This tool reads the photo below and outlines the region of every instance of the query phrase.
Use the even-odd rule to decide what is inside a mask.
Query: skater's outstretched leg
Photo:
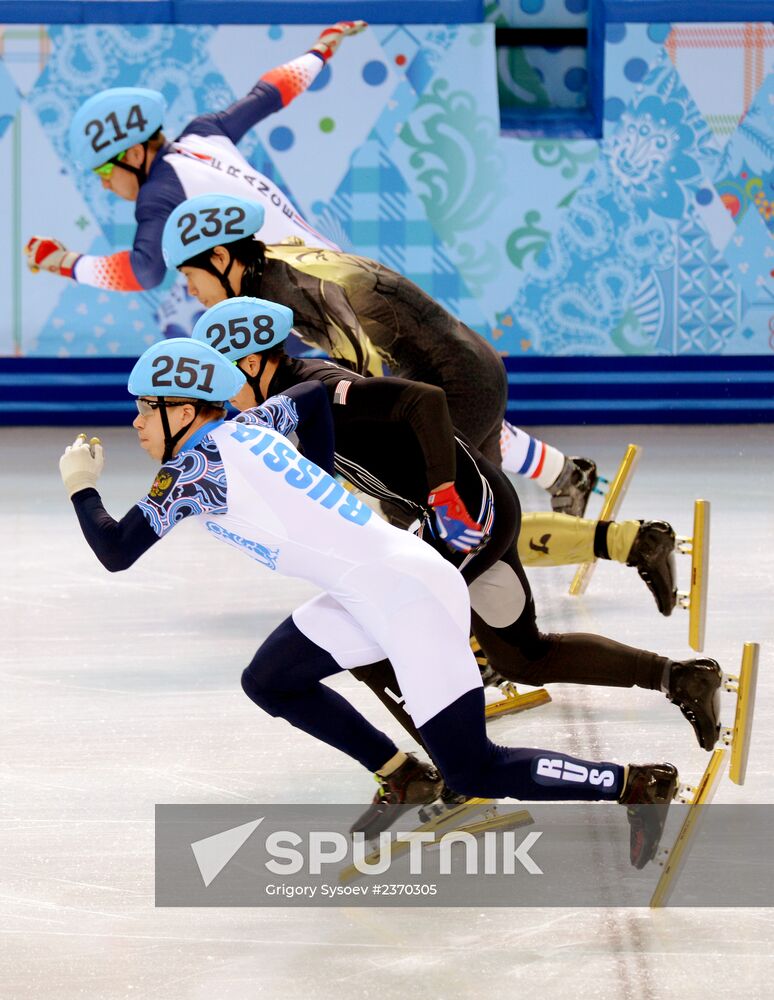
[[[500,540],[497,546],[491,545],[461,570],[469,585],[474,633],[489,658],[492,668],[506,679],[537,686],[553,683],[574,683],[626,687],[634,686],[662,691],[676,704],[691,723],[701,746],[710,750],[712,733],[719,733],[717,688],[721,671],[714,661],[689,661],[679,664],[655,653],[635,648],[603,637],[585,633],[545,634],[538,630],[530,587],[515,546],[508,547]],[[515,538],[520,530],[520,507],[517,495],[499,472],[479,458],[479,464],[492,488],[498,524],[511,523]]]
[[[666,616],[670,615],[676,604],[677,595],[674,564],[675,533],[671,525],[663,521],[594,521],[562,514],[537,512],[524,514],[518,538],[518,554],[523,567],[543,567],[584,563],[597,559],[613,560],[635,568],[653,595],[659,611]]]

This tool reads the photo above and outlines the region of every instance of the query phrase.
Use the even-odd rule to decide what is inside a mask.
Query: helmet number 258
[[[257,315],[252,318],[253,330],[248,325],[248,317],[234,317],[228,320],[228,328],[224,324],[216,323],[209,327],[207,331],[208,341],[212,347],[226,353],[220,346],[227,334],[230,350],[243,350],[253,341],[260,346],[264,346],[270,343],[274,336],[274,327],[272,315]]]

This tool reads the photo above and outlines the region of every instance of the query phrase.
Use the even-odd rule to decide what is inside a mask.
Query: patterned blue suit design
[[[186,450],[162,466],[147,496],[138,502],[138,506],[158,536],[162,537],[178,522],[186,517],[205,513],[222,514],[227,512],[227,487],[225,471],[217,446],[210,438],[206,437],[191,450]]]

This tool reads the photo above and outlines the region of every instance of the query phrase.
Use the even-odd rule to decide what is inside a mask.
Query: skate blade
[[[460,825],[465,818],[484,811],[485,819],[493,817],[496,813],[496,804],[494,800],[485,798],[470,798],[464,802],[449,807],[440,803],[434,803],[421,807],[419,811],[420,818],[426,817],[422,823],[411,831],[415,833],[446,832],[460,829]],[[341,883],[364,877],[364,873],[353,864],[343,868],[338,877]],[[409,850],[411,842],[393,841],[391,845],[391,859],[394,860]],[[364,865],[375,865],[380,859],[380,849],[377,847],[364,856]]]
[[[713,753],[698,786],[689,790],[691,794],[688,803],[690,807],[671,848],[662,850],[655,860],[664,867],[649,904],[651,908],[660,908],[666,906],[683,869],[690,849],[699,831],[703,811],[701,807],[711,803],[727,762],[727,750],[717,748]]]
[[[760,646],[756,643],[744,643],[740,672],[738,676],[728,676],[724,678],[724,690],[736,693],[736,707],[733,728],[721,730],[721,739],[725,745],[731,747],[731,759],[729,771],[730,780],[738,785],[743,785],[745,781],[756,695]]]
[[[503,684],[499,689],[503,695],[501,699],[486,705],[485,710],[485,716],[487,720],[532,709],[551,702],[551,695],[543,688],[525,693],[519,693],[514,683]]]
[[[629,486],[632,477],[642,453],[642,448],[634,444],[629,444],[617,471],[607,491],[598,520],[615,520]],[[570,596],[579,596],[585,592],[592,576],[598,560],[594,559],[579,566],[572,581],[569,592]]]
[[[710,525],[710,503],[705,500],[695,500],[692,538],[678,538],[677,552],[691,555],[691,570],[689,592],[678,592],[678,605],[689,612],[689,646],[699,652],[704,650],[708,589]]]
[[[490,817],[459,826],[456,832],[466,833],[475,836],[491,831],[513,829],[534,824],[534,819],[528,810],[521,810],[500,814],[495,806]]]

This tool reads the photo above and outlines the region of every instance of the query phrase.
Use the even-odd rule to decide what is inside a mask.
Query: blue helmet
[[[163,340],[149,347],[137,361],[129,377],[128,390],[133,396],[176,397],[195,399],[220,403],[235,396],[245,383],[245,378],[241,371],[210,346],[187,337]]]
[[[264,352],[282,343],[287,339],[293,324],[293,311],[286,306],[259,298],[238,296],[219,303],[207,310],[196,323],[192,333],[192,339],[213,348],[229,361],[235,362],[248,355]]]
[[[107,163],[119,154],[136,144],[145,142],[161,127],[167,104],[162,94],[153,90],[131,87],[106,89],[85,101],[75,113],[69,129],[69,150],[74,161],[83,169],[94,169]]]
[[[170,214],[165,224],[162,239],[162,254],[167,267],[179,267],[192,258],[207,250],[251,236],[257,232],[263,224],[265,215],[264,207],[258,202],[222,194],[205,194],[188,199],[176,207]]]

